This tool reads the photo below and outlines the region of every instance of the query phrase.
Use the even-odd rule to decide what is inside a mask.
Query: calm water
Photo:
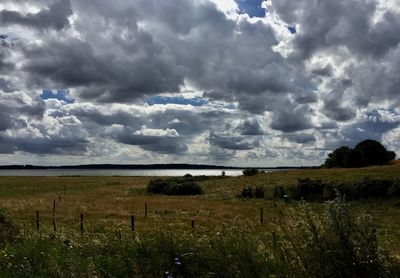
[[[90,169],[54,169],[50,170],[0,170],[0,176],[182,176],[186,174],[190,174],[194,176],[205,175],[210,176],[214,176],[221,175],[222,170],[196,169],[167,169],[139,170],[141,169],[127,170],[112,169],[108,170]],[[230,170],[224,170],[227,176],[237,176],[242,175],[243,169],[234,169]],[[277,171],[275,170],[266,170],[266,172]]]

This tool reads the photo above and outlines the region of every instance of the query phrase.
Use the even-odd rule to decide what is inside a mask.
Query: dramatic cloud
[[[394,143],[399,129],[400,47],[400,11],[397,0],[270,0],[266,1],[238,0],[153,0],[121,1],[42,0],[20,1],[3,0],[0,4],[0,148],[0,163],[35,161],[61,163],[65,157],[69,163],[96,162],[134,163],[175,162],[216,163],[240,165],[314,165],[322,162],[327,152],[343,144],[351,145],[367,138],[377,139],[400,153],[399,145]]]
[[[43,9],[36,13],[28,13],[24,14],[18,11],[14,11],[5,9],[0,11],[0,21],[1,25],[9,25],[16,24],[25,26],[33,28],[44,29],[50,28],[60,30],[67,27],[69,24],[68,18],[72,13],[69,0],[61,0],[52,4],[47,8]]]
[[[250,141],[247,137],[245,137],[219,136],[214,134],[210,134],[210,136],[209,140],[211,145],[216,146],[217,146],[223,149],[236,150],[249,150],[254,148],[258,146],[259,144],[258,140],[251,139]]]
[[[241,134],[244,135],[264,135],[265,133],[265,132],[261,126],[259,121],[256,119],[252,118],[252,119],[245,120],[242,124],[240,128],[241,130]]]

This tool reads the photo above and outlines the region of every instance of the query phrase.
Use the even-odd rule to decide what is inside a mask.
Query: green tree
[[[345,167],[344,164],[344,158],[351,149],[349,147],[345,146],[341,146],[333,151],[334,152],[329,153],[324,165],[329,168],[334,167]]]
[[[380,143],[374,140],[368,139],[357,144],[354,149],[350,148],[347,146],[342,146],[329,153],[327,158],[324,164],[324,166],[329,168],[334,167],[343,167],[348,168],[369,166],[370,165],[378,165],[383,164],[395,159],[396,155],[395,152],[386,150],[386,148]]]
[[[359,150],[355,149],[350,149],[344,154],[343,161],[343,167],[347,168],[360,167],[364,166],[365,165],[365,161],[363,153]]]
[[[395,153],[390,151],[387,151],[385,147],[380,143],[374,140],[368,139],[359,143],[355,146],[355,150],[356,150],[360,151],[363,155],[364,159],[364,163],[366,166],[371,165],[378,165],[383,164],[395,158]]]

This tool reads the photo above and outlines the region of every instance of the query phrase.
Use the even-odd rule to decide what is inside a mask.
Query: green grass
[[[347,204],[338,199],[317,212],[313,211],[306,203],[298,204],[295,210],[280,205],[277,209],[277,216],[271,229],[252,223],[244,225],[229,225],[225,224],[214,230],[199,228],[192,229],[184,226],[166,224],[158,221],[150,230],[139,233],[122,231],[116,227],[106,230],[91,230],[81,235],[74,231],[53,233],[47,229],[38,234],[31,230],[27,232],[2,234],[2,240],[0,244],[0,277],[161,277],[167,270],[175,277],[394,277],[400,270],[400,262],[388,248],[380,247],[375,234],[375,226],[365,214],[354,217],[349,213]]]
[[[151,177],[0,177],[0,205],[5,207],[20,233],[12,232],[7,240],[0,244],[0,277],[160,277],[164,271],[171,271],[178,277],[336,277],[348,277],[348,273],[331,271],[336,267],[332,262],[343,263],[348,270],[348,264],[356,263],[360,272],[352,273],[352,277],[367,277],[365,273],[377,276],[370,268],[379,270],[378,276],[389,277],[398,269],[400,257],[400,199],[349,201],[348,213],[342,214],[345,225],[331,226],[332,218],[324,202],[309,202],[305,207],[301,202],[293,201],[283,203],[272,200],[273,187],[277,185],[289,186],[296,184],[299,177],[339,182],[354,182],[366,178],[388,180],[399,179],[400,163],[391,165],[354,169],[316,169],[261,173],[253,176],[202,178],[197,180],[204,190],[204,194],[199,196],[169,196],[149,194],[145,191]],[[266,188],[266,199],[245,199],[236,197],[244,186],[259,186]],[[339,252],[342,243],[356,250],[371,250],[363,253],[356,251],[350,259]],[[335,230],[350,233],[351,243],[345,243],[338,240]],[[58,232],[53,232],[52,219],[53,199],[57,200],[55,218]],[[81,236],[79,230],[79,214],[84,213],[85,234]],[[40,233],[35,231],[35,213],[40,210]],[[136,233],[132,234],[130,226],[130,217],[135,214]],[[183,263],[183,267],[177,267],[173,260],[177,255]],[[264,224],[260,226],[260,208],[264,208]],[[363,263],[369,255],[374,255],[373,264]],[[148,205],[148,217],[144,218],[144,203]],[[368,237],[375,228],[376,239]],[[195,229],[191,228],[191,220],[195,220]],[[274,231],[276,236],[274,241],[272,235]],[[304,262],[315,262],[310,265]]]

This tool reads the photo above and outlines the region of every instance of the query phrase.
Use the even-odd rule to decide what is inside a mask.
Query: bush
[[[147,188],[147,192],[156,194],[177,195],[199,195],[203,193],[202,188],[196,183],[191,181],[187,181],[184,179],[177,179],[171,178],[173,179],[159,179],[151,180]]]
[[[251,176],[255,175],[259,173],[259,170],[257,169],[252,168],[248,168],[244,170],[243,171],[243,175],[246,176]]]
[[[241,193],[236,197],[249,198],[257,198],[261,199],[265,197],[265,190],[264,186],[257,185],[259,186],[251,187],[253,186],[247,186],[242,188]]]
[[[248,198],[253,198],[253,191],[251,186],[247,186],[247,187],[242,188],[241,195],[240,193],[239,197]]]
[[[260,199],[264,198],[265,194],[265,188],[262,186],[256,186],[254,192],[255,198],[259,198]]]
[[[147,192],[157,194],[162,194],[167,186],[170,185],[171,182],[167,180],[163,179],[156,179],[150,181],[147,187]]]
[[[308,178],[304,178],[306,179],[298,179],[298,182],[296,186],[290,188],[291,196],[293,198],[299,200],[303,199],[306,200],[315,200],[322,199],[323,191],[325,184],[320,180],[311,180]]]
[[[19,231],[18,227],[14,224],[9,215],[6,209],[2,207],[0,207],[0,244],[7,242],[11,242],[15,241],[18,237],[19,233]]]
[[[279,237],[275,241],[274,256],[280,259],[281,277],[395,277],[396,270],[391,264],[392,260],[379,248],[374,226],[369,216],[361,215],[356,219],[350,216],[348,205],[344,203],[342,198],[338,197],[334,201],[328,202],[322,215],[313,213],[307,203],[302,203],[299,209],[292,210],[288,216],[281,212],[281,218],[276,225],[276,233]]]
[[[165,187],[163,193],[167,195],[201,195],[203,192],[202,188],[197,184],[193,182],[186,182],[182,183],[172,183]]]
[[[381,180],[365,179],[358,182],[340,183],[326,182],[319,180],[311,180],[307,178],[305,179],[299,179],[297,185],[290,187],[289,189],[291,197],[298,200],[302,199],[311,201],[316,200],[332,200],[337,196],[337,192],[339,192],[349,200],[358,200],[374,198],[390,198],[400,196],[400,184],[398,181],[388,180]]]
[[[281,186],[276,186],[274,187],[273,196],[276,199],[283,199],[285,194],[284,187],[280,185]]]

